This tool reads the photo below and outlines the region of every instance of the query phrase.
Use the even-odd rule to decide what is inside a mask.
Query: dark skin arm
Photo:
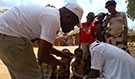
[[[61,65],[65,64],[63,63],[55,58],[55,57],[50,54],[52,54],[62,57],[71,57],[67,55],[69,54],[63,54],[62,52],[55,49],[54,49],[52,44],[44,40],[40,40],[39,43],[38,57],[39,63],[41,66],[42,62],[44,62],[53,66],[57,65]]]
[[[102,26],[100,22],[96,22],[96,32],[97,40],[102,41],[103,41],[102,28],[101,30]]]
[[[91,69],[91,70],[86,79],[90,79],[88,78],[92,79],[95,79],[99,77],[100,77],[100,71],[99,70]]]
[[[127,33],[128,35],[128,27],[127,22],[127,18],[125,14],[123,14],[124,27],[123,36],[123,41],[126,46],[127,44],[128,38],[127,40],[128,36]]]

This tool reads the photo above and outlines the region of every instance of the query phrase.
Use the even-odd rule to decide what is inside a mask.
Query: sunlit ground
[[[1,60],[0,62],[0,79],[10,79],[10,76],[8,71],[6,67],[2,62]]]

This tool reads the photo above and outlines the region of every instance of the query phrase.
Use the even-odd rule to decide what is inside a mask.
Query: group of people
[[[133,58],[128,50],[127,41],[128,28],[127,23],[126,15],[124,12],[120,12],[116,10],[116,5],[117,3],[113,0],[111,0],[106,2],[105,7],[108,11],[110,13],[104,13],[102,12],[96,15],[92,12],[89,12],[87,16],[86,15],[87,22],[81,24],[80,29],[79,37],[80,39],[80,44],[83,51],[82,56],[76,58],[76,61],[75,60],[72,66],[75,70],[74,64],[75,65],[77,69],[72,73],[78,77],[72,78],[75,79],[118,79],[134,79],[135,77],[133,72],[135,71],[135,59]],[[78,60],[77,62],[78,58],[83,60],[83,64],[81,64],[81,61],[77,65]],[[80,70],[82,72],[78,72]],[[81,52],[77,52],[80,53],[81,55]],[[80,75],[77,75],[79,74],[80,73]]]
[[[69,61],[73,58],[76,58],[72,63],[72,68],[73,74],[72,79],[84,79],[82,78],[89,79],[93,78],[116,79],[135,79],[135,61],[133,57],[127,53],[127,25],[126,18],[125,14],[120,12],[116,11],[116,2],[112,0],[106,2],[105,9],[106,7],[111,14],[107,14],[101,13],[95,17],[94,13],[89,13],[87,17],[87,22],[80,25],[80,21],[82,17],[83,13],[83,8],[79,5],[75,3],[69,3],[62,8],[58,9],[51,7],[47,7],[39,5],[22,5],[15,7],[0,15],[0,58],[7,67],[10,73],[12,79],[43,79],[42,68],[41,69],[42,63],[46,63],[54,68],[58,65],[63,69],[70,68],[69,67]],[[75,50],[75,56],[70,53],[65,53],[65,50],[61,51],[57,50],[53,48],[53,44],[58,32],[60,29],[65,33],[67,33],[74,29],[74,26],[80,26],[80,47]],[[38,40],[38,48],[39,46],[38,55],[38,59],[34,54],[32,44],[34,40]],[[62,60],[57,59],[52,55],[61,56]],[[63,79],[61,76],[58,78]],[[81,47],[84,50],[80,50]],[[62,62],[67,60],[68,62]],[[83,63],[87,63],[84,66]],[[85,73],[80,73],[83,71]],[[85,40],[81,38],[87,39]],[[73,73],[77,71],[77,73]]]

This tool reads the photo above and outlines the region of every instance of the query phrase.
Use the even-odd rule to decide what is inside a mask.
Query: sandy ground
[[[6,67],[0,59],[0,79],[11,79],[8,71]],[[56,49],[61,50],[65,48],[71,49],[70,50],[73,54],[74,49],[78,47],[76,46],[66,46],[64,47],[60,46],[58,46],[54,48],[58,48]],[[34,50],[36,53],[38,49],[36,48],[34,48]]]
[[[8,71],[6,67],[2,62],[1,60],[0,62],[0,79],[10,79],[10,76]]]

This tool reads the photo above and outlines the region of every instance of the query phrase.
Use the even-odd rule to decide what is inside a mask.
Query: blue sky
[[[58,8],[62,7],[64,5],[69,2],[76,3],[80,4],[84,10],[84,14],[82,20],[82,22],[85,22],[86,19],[85,18],[88,12],[92,11],[93,12],[96,14],[100,12],[107,12],[107,11],[104,7],[104,5],[107,0],[0,0],[0,7],[9,8],[10,8],[16,5],[25,4],[38,3],[36,4],[46,5],[48,3],[52,4],[56,6]],[[126,5],[125,0],[115,0],[117,3],[117,10],[126,12],[127,8],[126,9],[127,3]],[[135,20],[134,22],[132,21],[128,18],[128,22],[129,28],[134,28],[135,30]]]

